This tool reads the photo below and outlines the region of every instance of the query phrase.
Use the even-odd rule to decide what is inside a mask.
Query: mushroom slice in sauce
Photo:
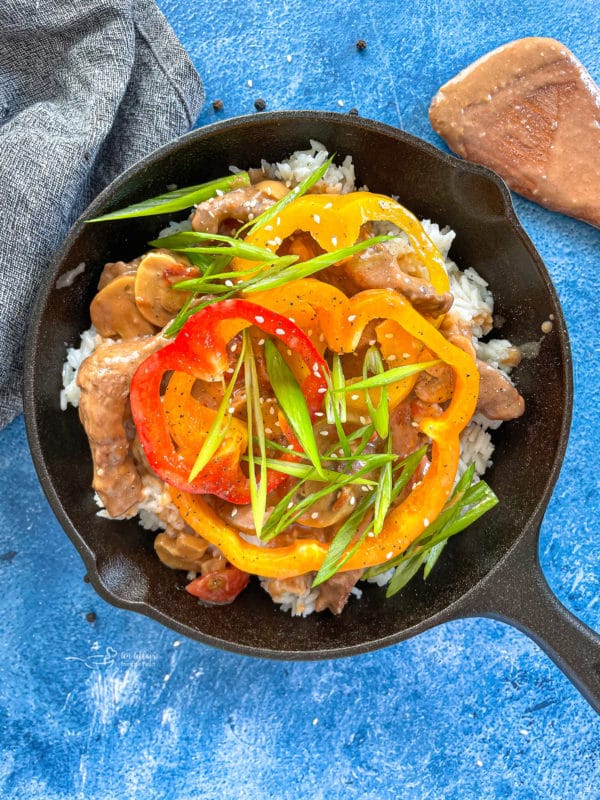
[[[140,313],[135,298],[135,285],[136,277],[132,274],[123,274],[109,282],[94,298],[90,307],[90,315],[92,323],[100,335],[107,338],[116,337],[123,339],[130,339],[155,333],[156,329],[152,323]]]

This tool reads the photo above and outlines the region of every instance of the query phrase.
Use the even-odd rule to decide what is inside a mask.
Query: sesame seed
[[[320,431],[320,435],[326,437],[329,435],[329,431],[327,430],[322,430],[324,431]]]
[[[292,356],[292,350],[288,348],[286,351],[289,358],[290,357]]]
[[[289,63],[291,63],[292,59],[292,55],[291,54],[287,54],[289,55],[286,55],[286,61]]]
[[[314,415],[315,417],[319,417],[320,418],[324,416],[324,412],[317,411],[319,412],[315,412]]]
[[[327,389],[325,387],[321,387],[317,389],[317,393],[319,394],[323,394],[326,393]]]
[[[390,354],[387,358],[386,360],[389,362],[392,362],[397,360],[397,356],[393,354]]]
[[[393,551],[391,551],[386,554],[386,560],[390,560],[393,556]]]
[[[291,317],[288,317],[289,321],[295,324],[295,318]]]
[[[285,330],[281,328],[277,328],[275,332],[277,335],[281,336],[285,335]]]
[[[231,287],[234,285],[232,280],[230,279],[226,279],[224,282],[226,286]]]
[[[308,329],[307,334],[308,337],[311,337],[313,335],[313,331],[312,329]]]
[[[373,531],[369,531],[367,534],[368,537],[370,538],[374,538],[374,533]]]
[[[269,408],[269,414],[274,415],[275,415],[276,412],[274,406],[271,405]]]
[[[359,399],[359,395],[358,394],[355,394],[351,395],[351,397],[352,400],[357,400]]]
[[[313,214],[313,219],[316,224],[320,224],[320,216],[317,214]]]
[[[347,321],[351,323],[354,322],[356,319],[356,315],[354,314],[350,315],[349,315],[347,319],[349,320]]]
[[[350,498],[349,503],[350,506],[354,506],[356,503],[356,498],[353,494]]]
[[[392,333],[386,333],[385,336],[386,339],[392,339],[394,338]]]
[[[316,520],[318,517],[319,516],[318,512],[314,511],[316,512],[312,512],[310,516],[312,518],[310,519]]]
[[[375,339],[371,339],[370,341],[369,339],[369,346],[374,346],[376,344],[376,340]]]
[[[265,227],[264,225],[264,230],[269,231],[273,231],[273,226],[271,225],[266,225]]]
[[[266,339],[262,338],[258,341],[258,345],[261,346],[263,346],[265,342],[265,340]]]
[[[289,509],[293,508],[294,504],[291,500],[288,504],[287,508]]]
[[[235,408],[232,406],[228,408],[228,412],[229,414],[233,414],[235,412]]]
[[[265,427],[265,433],[270,436],[273,432],[271,428],[267,427]]]
[[[340,100],[337,101],[337,103],[339,107],[343,107],[344,105],[344,101],[340,99]]]
[[[367,423],[367,418],[361,415],[359,418],[361,425],[366,425]]]
[[[405,353],[402,354],[404,359],[406,359],[410,358],[410,354],[405,352]]]
[[[331,238],[331,242],[334,247],[338,247],[337,246],[338,241],[336,236],[332,236]]]
[[[247,86],[250,88],[252,88],[253,84],[253,82],[250,78],[247,82]]]
[[[424,526],[427,527],[428,527],[430,523],[428,518],[424,518],[423,521]]]
[[[238,510],[237,508],[233,508],[231,511],[230,515],[232,518],[236,516],[238,512]]]
[[[325,337],[323,333],[322,332],[319,336],[319,341],[321,342],[325,342]]]
[[[329,202],[324,205],[324,209],[329,209],[333,207],[333,206],[332,202]]]
[[[255,321],[255,322],[259,324],[263,324],[265,322],[265,318],[262,316],[258,315],[254,317]]]

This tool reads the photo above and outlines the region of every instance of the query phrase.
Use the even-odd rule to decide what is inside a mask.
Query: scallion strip
[[[440,363],[439,359],[434,361],[420,362],[392,368],[387,370],[381,374],[374,375],[366,379],[355,382],[348,383],[343,391],[347,392],[370,389],[388,385],[395,382],[418,373]]]
[[[223,433],[222,424],[229,405],[230,399],[244,359],[245,351],[244,341],[242,343],[241,353],[231,378],[226,388],[222,399],[208,432],[207,436],[200,449],[188,478],[188,482],[192,482],[195,478],[204,468],[218,449],[223,440]]]
[[[124,219],[170,213],[186,209],[213,197],[219,192],[227,192],[234,188],[249,185],[250,181],[248,172],[241,172],[233,175],[223,177],[201,184],[174,190],[92,219],[86,222],[95,222]]]
[[[380,397],[377,406],[375,406],[369,394],[369,389],[365,390],[365,399],[368,411],[376,431],[379,436],[384,439],[388,436],[389,430],[389,410],[388,395],[386,385],[380,386]],[[373,377],[377,377],[385,374],[385,367],[379,350],[375,345],[368,348],[363,365],[363,380],[368,380],[369,373],[373,373]]]
[[[267,373],[277,401],[289,424],[307,456],[314,466],[318,474],[322,475],[322,465],[309,411],[304,395],[294,375],[276,346],[270,339],[265,339],[264,350]]]
[[[248,328],[242,331],[244,358],[244,375],[246,395],[247,411],[249,479],[252,513],[256,534],[260,537],[265,519],[267,490],[267,461],[264,422],[262,416],[260,401],[260,391],[254,354]],[[259,446],[259,462],[260,478],[257,484],[253,440],[255,429]]]

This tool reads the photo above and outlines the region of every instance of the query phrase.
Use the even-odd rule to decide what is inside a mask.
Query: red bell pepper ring
[[[161,384],[164,374],[169,371],[184,372],[199,380],[213,381],[221,377],[229,367],[229,359],[226,348],[227,341],[220,329],[220,323],[226,320],[243,320],[238,330],[251,325],[280,340],[299,355],[308,368],[308,374],[300,384],[312,415],[322,407],[326,384],[327,364],[303,331],[286,317],[245,300],[229,299],[211,305],[191,316],[173,341],[144,360],[133,375],[130,388],[130,400],[133,419],[141,445],[152,469],[164,481],[179,490],[193,494],[212,494],[235,504],[251,503],[250,482],[238,466],[218,460],[218,450],[214,458],[193,480],[189,482],[190,464],[176,449],[169,432],[168,421],[161,402]],[[273,470],[267,470],[267,490],[271,491],[286,480],[286,476]]]

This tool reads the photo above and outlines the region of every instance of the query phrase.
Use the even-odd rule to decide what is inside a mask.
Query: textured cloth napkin
[[[204,99],[200,78],[160,11],[151,0],[0,0],[0,299],[0,428],[20,413],[24,339],[32,303],[41,278],[69,228],[89,202],[111,179],[159,145],[187,131],[195,121]]]

